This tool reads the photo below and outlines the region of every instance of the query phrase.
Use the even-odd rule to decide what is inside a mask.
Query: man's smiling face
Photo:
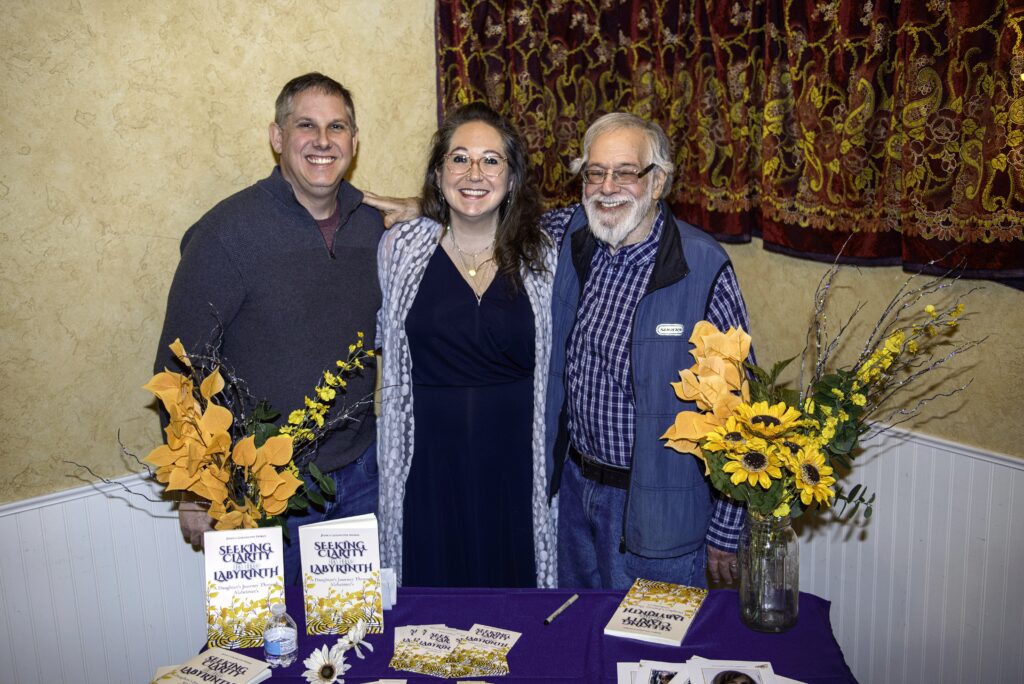
[[[292,188],[298,201],[318,219],[327,218],[334,206],[334,198],[357,150],[358,136],[342,98],[334,95],[327,95],[315,88],[298,93],[292,100],[292,109],[283,126],[273,123],[270,127],[271,146],[280,157],[281,172]],[[325,207],[327,215],[319,216]]]
[[[599,184],[584,184],[582,199],[591,230],[597,238],[614,248],[634,243],[644,238],[651,227],[657,213],[657,200],[665,181],[665,176],[657,169],[632,184],[619,184],[608,171],[624,169],[639,171],[645,168],[650,161],[649,143],[642,130],[634,128],[620,128],[607,131],[595,138],[591,145],[587,168],[606,170],[605,179]]]

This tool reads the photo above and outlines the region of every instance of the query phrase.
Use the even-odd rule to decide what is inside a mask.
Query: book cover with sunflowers
[[[204,537],[207,621],[209,646],[233,649],[263,646],[263,629],[269,615],[268,600],[284,599],[282,529],[276,526],[266,528],[207,531]]]
[[[707,589],[637,578],[604,628],[604,634],[667,645],[679,646],[708,594]]]
[[[299,535],[307,634],[343,634],[361,620],[365,621],[369,633],[383,632],[383,615],[381,591],[379,544],[377,519],[374,514],[357,516],[307,525],[299,527]]]

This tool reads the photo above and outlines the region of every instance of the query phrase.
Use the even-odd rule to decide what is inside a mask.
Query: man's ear
[[[279,155],[283,152],[283,132],[276,122],[272,122],[269,126],[269,139],[273,150]]]
[[[661,198],[663,189],[667,180],[667,174],[659,167],[654,170],[655,176],[653,180],[652,191],[652,197],[655,199]]]

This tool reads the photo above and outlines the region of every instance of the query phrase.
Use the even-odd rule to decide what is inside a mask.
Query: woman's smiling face
[[[452,221],[470,224],[486,224],[498,221],[498,209],[508,193],[510,183],[503,142],[499,131],[488,124],[478,121],[472,121],[459,126],[452,135],[445,161],[437,171],[439,186],[450,209]],[[452,172],[451,167],[455,165],[465,165],[468,159],[469,169],[461,172]]]

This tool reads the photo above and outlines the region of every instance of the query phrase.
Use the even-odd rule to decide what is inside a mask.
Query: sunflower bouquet
[[[167,441],[154,449],[141,461],[155,469],[154,476],[170,492],[183,492],[209,504],[209,514],[218,530],[280,525],[288,511],[305,511],[311,502],[320,506],[335,495],[334,481],[322,473],[311,459],[319,439],[348,419],[348,412],[328,416],[338,392],[344,390],[347,376],[362,369],[374,352],[364,349],[362,332],[349,348],[347,359],[337,361],[338,372],[325,371],[312,396],[305,398],[303,407],[290,412],[284,426],[274,424],[278,415],[264,402],[256,402],[248,393],[243,382],[227,370],[216,354],[190,356],[178,339],[169,346],[185,373],[165,370],[156,374],[144,387],[159,399],[170,418],[165,429]],[[307,471],[314,486],[306,487],[303,476]]]
[[[961,352],[979,344],[981,340],[953,342],[964,308],[960,298],[941,307],[924,301],[948,285],[948,279],[936,278],[914,288],[910,278],[885,308],[855,361],[847,367],[831,369],[829,364],[845,332],[862,307],[858,307],[833,336],[824,329],[824,305],[838,267],[834,266],[820,283],[814,300],[817,304],[801,371],[807,366],[806,357],[813,356],[809,381],[798,390],[779,385],[778,376],[797,356],[783,361],[766,370],[748,362],[752,338],[740,328],[721,331],[704,320],[695,326],[691,335],[693,363],[672,385],[679,400],[695,403],[697,410],[681,411],[662,437],[672,449],[700,457],[713,487],[743,503],[754,518],[796,518],[812,507],[828,508],[839,501],[841,515],[850,504],[852,516],[863,506],[865,517],[870,517],[874,497],[858,485],[845,492],[836,480],[850,469],[859,441],[868,432],[903,422],[935,397],[951,395],[965,389],[965,385],[918,400],[910,407],[892,408],[894,395]]]

